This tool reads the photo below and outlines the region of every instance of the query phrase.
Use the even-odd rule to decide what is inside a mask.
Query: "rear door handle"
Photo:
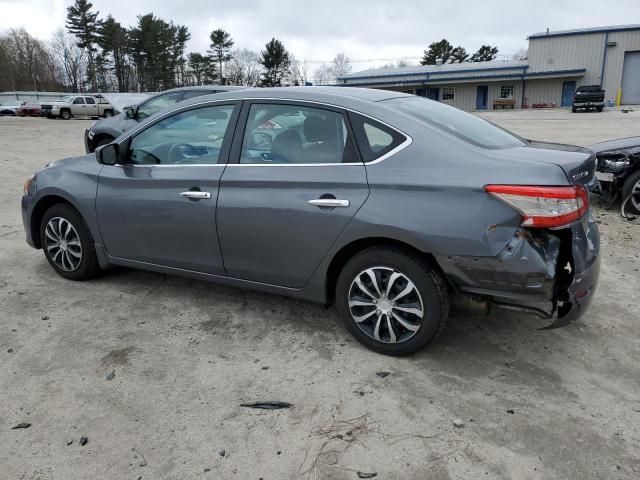
[[[198,191],[185,191],[180,193],[181,196],[191,199],[209,199],[211,198],[211,194],[210,192]]]
[[[349,200],[330,198],[321,198],[317,199],[313,199],[308,201],[307,203],[314,206],[321,207],[331,208],[342,207],[349,207],[350,203]]]

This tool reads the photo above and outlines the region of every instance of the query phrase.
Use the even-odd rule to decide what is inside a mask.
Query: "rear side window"
[[[350,114],[354,130],[357,140],[364,162],[370,162],[386,154],[394,149],[405,141],[406,137],[398,132],[380,123],[366,117],[356,114]]]
[[[94,104],[96,103],[94,98],[92,97],[85,97],[86,103],[89,104]]]
[[[485,148],[506,148],[525,145],[524,141],[517,136],[483,119],[450,106],[437,102],[418,97],[405,97],[392,99],[383,102],[388,106],[407,114],[415,119],[437,127],[466,141]]]

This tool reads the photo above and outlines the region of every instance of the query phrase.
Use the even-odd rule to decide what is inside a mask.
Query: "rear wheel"
[[[68,120],[71,118],[71,114],[69,110],[65,109],[60,112],[60,118],[65,119],[63,120]]]
[[[41,243],[46,259],[58,274],[65,278],[73,280],[86,280],[96,275],[100,270],[91,234],[83,219],[74,208],[66,204],[56,204],[48,209],[41,220],[40,229],[40,235]]]
[[[625,211],[632,213],[634,215],[640,215],[640,169],[628,177],[624,183],[622,189],[622,197],[623,203],[628,197],[628,201],[622,206],[623,210],[623,216]]]
[[[448,316],[449,300],[445,283],[440,274],[423,259],[398,247],[372,247],[357,254],[346,264],[339,276],[336,287],[336,300],[337,308],[347,329],[365,346],[380,353],[391,355],[406,355],[416,352],[432,342],[444,327]]]
[[[105,119],[113,116],[113,112],[110,110],[105,110],[103,115]]]
[[[602,112],[604,107],[600,106],[601,107],[597,107],[597,111],[600,112]]]

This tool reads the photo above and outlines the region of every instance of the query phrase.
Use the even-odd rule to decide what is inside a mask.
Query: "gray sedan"
[[[92,155],[52,162],[27,180],[21,207],[28,244],[42,250],[54,270],[69,280],[87,280],[112,265],[127,266],[270,292],[335,305],[348,330],[367,347],[386,354],[399,355],[415,352],[430,343],[444,327],[452,298],[471,298],[486,305],[535,314],[560,327],[584,313],[594,293],[599,269],[599,234],[590,212],[586,185],[594,178],[594,155],[583,148],[526,141],[479,118],[437,102],[395,92],[361,89],[303,87],[245,90],[195,98],[158,113]]]

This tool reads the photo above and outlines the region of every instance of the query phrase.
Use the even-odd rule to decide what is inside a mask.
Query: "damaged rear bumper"
[[[567,228],[556,230],[541,230],[507,227],[495,227],[487,233],[488,245],[500,245],[501,249],[495,256],[479,257],[435,255],[438,262],[452,284],[459,292],[474,295],[494,306],[531,313],[553,321],[547,328],[557,328],[568,324],[581,316],[589,306],[596,288],[599,272],[600,250],[599,233],[591,212]]]

